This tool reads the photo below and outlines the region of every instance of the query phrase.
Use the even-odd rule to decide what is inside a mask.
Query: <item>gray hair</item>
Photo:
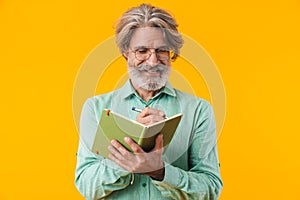
[[[133,33],[136,28],[147,27],[157,27],[162,30],[165,37],[166,41],[175,54],[172,59],[175,60],[179,53],[179,49],[183,46],[183,40],[181,35],[177,29],[178,26],[175,20],[169,13],[164,10],[160,8],[155,7],[149,4],[141,4],[140,6],[131,8],[122,15],[118,21],[116,28],[116,41],[117,45],[122,53],[126,52],[129,48],[129,44]]]

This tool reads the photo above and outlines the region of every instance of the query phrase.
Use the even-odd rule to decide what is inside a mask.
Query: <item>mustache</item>
[[[140,64],[142,65],[138,65],[135,69],[139,71],[144,71],[157,72],[161,72],[166,70],[168,66],[162,64],[158,64],[154,66],[150,66],[146,64]]]

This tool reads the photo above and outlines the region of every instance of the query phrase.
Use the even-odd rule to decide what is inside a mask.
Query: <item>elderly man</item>
[[[130,9],[122,15],[116,28],[116,38],[117,44],[128,65],[129,79],[123,87],[115,91],[90,98],[86,101],[81,114],[80,131],[81,138],[77,155],[76,178],[76,186],[82,195],[87,199],[149,199],[153,200],[162,199],[217,199],[222,188],[222,182],[220,176],[218,156],[216,143],[215,122],[212,108],[207,101],[182,92],[173,88],[168,81],[171,64],[171,60],[175,60],[183,43],[182,37],[177,30],[177,24],[174,18],[164,10],[145,4]],[[129,137],[123,139],[131,147],[133,153],[124,148],[117,140],[111,140],[108,149],[110,153],[108,159],[90,152],[100,118],[100,112],[106,108],[116,110],[121,114],[145,124],[150,124],[162,120],[166,117],[181,113],[183,117],[168,148],[164,150],[162,135],[157,136],[155,146],[150,152],[146,152]],[[129,110],[133,106],[143,108],[142,112],[138,113]]]

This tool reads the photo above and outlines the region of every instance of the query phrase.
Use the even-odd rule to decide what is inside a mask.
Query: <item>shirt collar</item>
[[[176,97],[176,93],[175,90],[169,82],[167,82],[165,86],[160,92],[160,93],[164,93],[174,97]]]
[[[136,93],[136,92],[131,83],[130,80],[127,80],[125,84],[124,84],[122,88],[120,88],[119,93],[120,97],[124,99],[130,97],[132,95],[140,96]],[[156,96],[161,94],[164,93],[171,96],[175,97],[176,95],[175,89],[173,88],[169,82],[167,82],[165,86]]]

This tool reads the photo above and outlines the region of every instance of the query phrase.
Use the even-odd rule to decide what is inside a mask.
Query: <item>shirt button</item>
[[[143,183],[142,186],[145,187],[146,187],[146,183]]]

